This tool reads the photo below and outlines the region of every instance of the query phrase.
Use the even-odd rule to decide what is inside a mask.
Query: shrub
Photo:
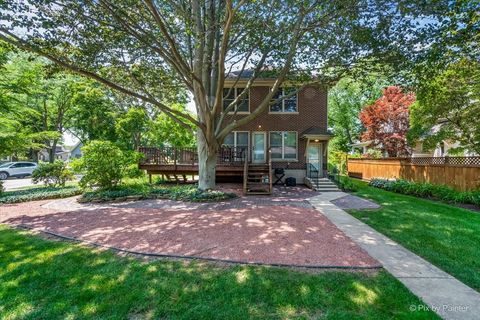
[[[370,186],[383,189],[388,191],[425,198],[432,198],[448,202],[480,205],[480,191],[470,191],[464,192],[458,191],[450,187],[443,185],[434,185],[429,183],[411,182],[404,180],[391,180],[374,178],[369,183]]]
[[[0,180],[0,196],[5,190],[3,185],[3,181],[1,180]]]
[[[92,141],[82,148],[83,156],[71,163],[75,171],[84,174],[79,183],[81,187],[88,187],[97,186],[102,189],[111,189],[118,185],[125,176],[130,165],[134,164],[139,158],[138,152],[127,152],[123,151],[110,141]]]
[[[119,186],[109,190],[97,190],[84,193],[78,202],[96,202],[120,200],[124,201],[125,200],[156,199],[154,198],[196,202],[209,202],[220,201],[235,198],[237,194],[231,193],[227,193],[219,191],[201,191],[194,185],[183,185],[165,186],[167,185],[158,186],[146,184],[137,184],[139,185]]]
[[[75,186],[68,186],[66,187],[40,187],[22,190],[12,191],[3,192],[0,196],[0,204],[13,203],[24,202],[29,201],[50,199],[61,198],[69,197],[77,195],[81,193],[81,189]]]
[[[135,164],[130,164],[126,169],[125,176],[129,178],[135,179],[136,178],[141,178],[145,176],[145,171],[139,168],[137,163],[133,163]]]
[[[377,149],[368,149],[365,154],[362,155],[362,157],[367,158],[378,159],[382,158],[383,154],[382,154],[381,150]]]
[[[344,191],[350,192],[358,190],[356,186],[349,177],[340,177],[339,181],[338,182],[338,187]]]
[[[57,159],[54,163],[40,163],[38,167],[34,171],[32,174],[32,179],[35,184],[42,182],[46,185],[51,187],[58,186],[65,186],[65,183],[74,179],[73,173],[67,168],[65,163]]]

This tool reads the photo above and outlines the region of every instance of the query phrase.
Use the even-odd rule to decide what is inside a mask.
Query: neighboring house
[[[13,161],[11,156],[5,156],[7,157],[0,158],[0,164],[8,162],[12,162]]]
[[[70,157],[70,151],[65,148],[64,146],[58,145],[57,144],[55,151],[55,160],[67,161]],[[43,161],[46,162],[50,161],[49,149],[43,149],[39,151],[38,157],[39,161]]]
[[[299,92],[278,103],[272,105],[254,120],[230,133],[223,142],[223,146],[237,150],[248,150],[248,162],[252,165],[265,165],[269,163],[269,150],[271,150],[272,169],[284,169],[285,173],[284,178],[291,177],[296,178],[297,183],[303,183],[305,177],[314,174],[319,177],[326,177],[328,141],[332,138],[332,134],[327,128],[327,89],[313,85],[303,88]],[[256,80],[241,104],[236,109],[237,114],[232,116],[231,122],[241,118],[251,113],[258,107],[277,79],[263,78]],[[146,158],[141,167],[151,173],[168,173],[173,171],[165,166],[158,166],[166,163],[159,154],[164,155],[163,151],[143,148]],[[237,165],[238,155],[229,158],[222,154],[222,161],[218,162],[217,169],[217,176],[224,175],[232,175],[237,171],[239,176],[243,176],[243,160]],[[246,84],[246,80],[241,79],[237,82],[228,78],[225,82],[224,97],[224,108],[230,104],[242,91]],[[291,92],[291,88],[283,87],[272,101]],[[188,170],[199,170],[192,159],[190,166],[182,167],[182,173]],[[232,159],[228,166],[223,166],[225,159]],[[174,165],[178,172],[179,160]],[[235,88],[231,89],[235,83]]]
[[[70,159],[76,159],[81,157],[82,155],[81,148],[83,147],[83,143],[80,141],[79,141],[71,148],[70,153]]]
[[[369,141],[361,142],[356,142],[352,144],[349,144],[350,148],[350,154],[355,154],[359,153],[363,155],[364,154],[366,154],[371,147],[372,142],[370,139]]]
[[[424,146],[424,142],[427,137],[435,134],[439,132],[443,124],[443,120],[440,120],[439,123],[432,127],[432,129],[425,135],[420,138],[412,149],[412,157],[443,157],[452,155],[450,152],[450,150],[462,147],[461,143],[457,141],[450,139],[446,139],[439,142],[435,148],[431,149],[426,149]],[[465,152],[464,156],[476,156],[477,154],[473,153]]]

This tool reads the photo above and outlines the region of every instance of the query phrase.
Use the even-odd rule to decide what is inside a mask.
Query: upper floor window
[[[227,107],[246,89],[244,88],[224,88],[223,93],[223,110],[226,110]],[[249,113],[249,92],[246,92],[246,93],[237,104],[237,105],[230,109],[229,112],[245,113]]]
[[[297,160],[297,151],[298,147],[297,140],[297,132],[289,131],[270,131],[270,141],[271,155],[272,159],[277,160]]]
[[[280,88],[272,98],[272,102],[278,99],[283,96],[289,96],[270,106],[270,113],[294,113],[298,112],[297,103],[297,95],[296,88]]]

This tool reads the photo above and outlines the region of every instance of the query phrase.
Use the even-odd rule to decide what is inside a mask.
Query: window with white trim
[[[296,160],[297,158],[298,151],[297,132],[291,131],[270,131],[269,135],[271,154],[272,160]]]
[[[249,131],[233,131],[225,137],[223,145],[235,148],[234,153],[234,160],[239,161],[246,156],[249,145]]]
[[[270,110],[271,113],[294,113],[298,112],[297,103],[297,95],[296,88],[280,88],[272,98],[271,101],[272,102],[278,99],[283,96],[287,96],[293,94],[287,98],[281,100],[281,101],[271,105]]]
[[[237,148],[243,148],[247,149],[249,145],[249,132],[247,131],[233,131],[226,136],[224,140],[224,145]]]
[[[226,110],[227,107],[246,89],[244,88],[224,88],[223,93],[223,110]],[[230,112],[245,113],[249,113],[249,92],[246,92],[246,93],[238,103],[235,107],[231,108]]]

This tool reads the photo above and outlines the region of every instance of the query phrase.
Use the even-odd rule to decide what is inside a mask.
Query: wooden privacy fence
[[[457,190],[464,191],[480,189],[480,157],[415,157],[409,158],[356,159],[349,158],[347,167],[349,176],[365,180],[370,180],[374,178],[401,179],[418,182],[427,182],[435,184],[447,185]]]

